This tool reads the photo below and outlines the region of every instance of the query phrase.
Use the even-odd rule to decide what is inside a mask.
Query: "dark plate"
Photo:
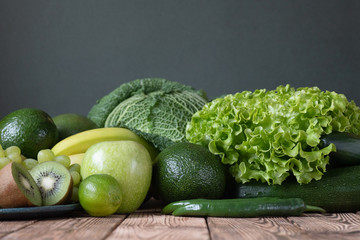
[[[15,220],[30,219],[47,218],[51,218],[60,216],[77,210],[81,210],[82,209],[80,205],[81,204],[68,204],[66,205],[61,205],[47,206],[35,207],[13,208],[0,209],[0,220]]]

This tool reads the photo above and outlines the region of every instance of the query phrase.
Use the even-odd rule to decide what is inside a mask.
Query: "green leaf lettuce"
[[[349,102],[344,95],[333,92],[323,91],[316,87],[293,89],[288,84],[271,91],[260,89],[253,92],[247,91],[234,94],[230,94],[207,103],[201,110],[195,113],[186,127],[186,138],[191,142],[207,146],[212,153],[220,156],[223,163],[230,165],[230,171],[237,182],[245,183],[253,179],[270,184],[281,184],[290,174],[294,175],[300,184],[305,184],[314,179],[319,180],[324,173],[329,162],[329,154],[336,150],[333,144],[323,148],[318,147],[322,134],[328,134],[335,131],[359,134],[360,130],[360,110],[353,101]]]

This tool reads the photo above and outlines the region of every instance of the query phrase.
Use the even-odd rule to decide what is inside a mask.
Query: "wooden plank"
[[[0,233],[4,233],[16,231],[29,225],[30,225],[37,221],[35,220],[30,220],[32,221],[24,220],[20,220],[16,221],[0,221]]]
[[[345,240],[360,239],[360,215],[351,213],[341,213],[337,214],[327,214],[323,215],[319,214],[308,214],[301,217],[279,218],[208,218],[208,222],[211,239],[280,239],[301,239],[305,240],[312,239],[316,240],[343,239]]]
[[[345,240],[360,239],[360,217],[358,214],[350,213],[336,213],[332,214],[307,214],[303,217],[289,218],[289,220],[302,230],[302,236],[306,239],[326,240],[333,239],[343,239]]]
[[[0,221],[0,238],[7,235],[8,234],[17,231],[30,225],[34,223],[35,221],[36,220],[28,221],[24,221],[20,220],[22,221]]]
[[[209,239],[209,234],[205,218],[181,217],[176,217],[168,215],[164,215],[159,213],[143,212],[135,212],[137,213],[130,214],[112,233],[106,240],[119,239],[162,239],[166,240],[171,239],[198,239],[205,240]]]
[[[119,225],[126,217],[126,215],[114,215],[107,217],[89,217],[87,214],[86,217],[75,217],[59,219],[46,219],[38,221],[23,228],[15,232],[6,235],[0,239],[4,240],[17,239],[24,239],[28,240],[35,239],[51,239],[55,240],[57,239],[62,240],[67,239],[71,240],[78,239],[76,240],[87,239],[85,240],[94,239],[103,239],[107,237],[112,231],[115,227]]]
[[[289,220],[293,222],[301,229],[306,231],[319,232],[351,232],[356,231],[354,232],[360,231],[360,217],[358,214],[350,213],[335,213],[333,214],[307,214],[303,217],[299,218],[289,218]]]
[[[289,237],[296,235],[301,230],[285,218],[270,217],[264,218],[218,218],[210,217],[207,219],[209,228],[211,239],[215,240],[218,239],[225,239],[229,240],[233,239],[262,240],[268,240],[287,239],[287,235]]]
[[[282,239],[317,240],[342,239],[347,240],[360,239],[360,214],[350,213],[326,214],[306,214],[301,217],[277,218],[221,218],[177,217],[160,214],[159,208],[154,209],[146,208],[129,215],[113,215],[108,217],[100,218],[91,217],[85,213],[80,213],[64,218],[24,221],[0,221],[0,239],[59,239],[63,240],[84,239],[105,239],[109,240],[116,239],[214,239],[257,239],[261,240]]]

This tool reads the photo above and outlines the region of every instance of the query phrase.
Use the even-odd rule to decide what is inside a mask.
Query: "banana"
[[[84,157],[85,153],[76,153],[78,154],[69,155],[70,161],[71,159],[71,164],[75,164],[76,163],[80,165],[81,165],[82,161]]]
[[[53,146],[52,150],[56,156],[61,155],[66,155],[68,156],[81,153],[85,153],[88,148],[93,145],[99,142],[106,141],[130,140],[135,141],[141,144],[148,150],[153,161],[158,153],[156,148],[141,137],[136,134],[130,130],[124,128],[114,127],[108,128],[99,128],[88,130],[75,134],[64,139],[59,142]]]

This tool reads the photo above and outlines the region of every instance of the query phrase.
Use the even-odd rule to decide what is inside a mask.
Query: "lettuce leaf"
[[[230,171],[237,182],[245,183],[253,179],[270,184],[280,184],[292,174],[300,184],[306,184],[314,179],[319,180],[326,171],[329,160],[329,154],[336,150],[333,144],[323,148],[318,147],[322,134],[328,134],[334,131],[355,133],[360,134],[360,109],[353,101],[349,102],[344,95],[328,91],[324,92],[317,87],[307,87],[295,89],[287,85],[277,87],[276,90],[268,91],[264,89],[258,89],[253,92],[247,91],[228,95],[215,99],[208,103],[199,111],[195,113],[186,127],[186,138],[191,142],[207,146],[212,153],[220,156],[222,163],[230,165]]]

